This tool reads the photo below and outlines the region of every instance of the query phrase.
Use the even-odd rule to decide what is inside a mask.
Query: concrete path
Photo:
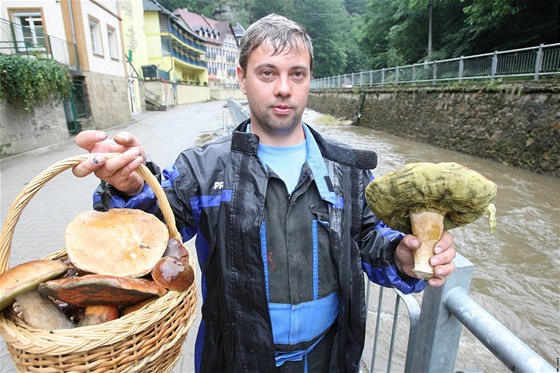
[[[68,223],[77,213],[91,209],[91,195],[99,181],[93,176],[78,180],[69,170],[61,173],[45,184],[25,208],[16,226],[10,253],[0,253],[0,258],[10,254],[10,266],[31,260],[41,258],[64,247],[64,230]],[[171,164],[182,150],[193,145],[201,135],[208,134],[221,129],[224,121],[233,124],[228,111],[223,109],[226,101],[212,101],[204,103],[181,105],[164,112],[147,112],[135,116],[132,122],[107,131],[111,137],[123,130],[131,131],[141,140],[150,158],[162,167]],[[73,138],[63,143],[35,150],[0,160],[0,182],[1,218],[3,226],[12,202],[28,182],[49,166],[63,159],[85,153],[75,145]],[[183,356],[176,366],[174,373],[193,371],[193,349],[199,316],[190,331],[183,349]],[[0,348],[0,372],[7,373],[16,372],[2,340]]]

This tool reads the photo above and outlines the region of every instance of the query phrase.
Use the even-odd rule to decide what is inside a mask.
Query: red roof
[[[218,38],[216,39],[202,35],[201,38],[210,43],[219,44],[223,44],[227,32],[230,27],[230,23],[227,21],[219,21],[208,18],[202,15],[191,12],[183,8],[178,8],[173,13],[178,16],[195,32],[200,36],[197,32],[201,29],[211,34],[213,33],[218,35]]]

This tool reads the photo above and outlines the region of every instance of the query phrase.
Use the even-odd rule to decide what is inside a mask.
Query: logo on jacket
[[[218,181],[214,183],[214,185],[213,189],[220,189],[220,190],[224,188],[224,182],[222,181]]]

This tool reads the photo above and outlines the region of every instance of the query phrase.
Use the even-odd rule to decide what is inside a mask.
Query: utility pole
[[[432,16],[433,4],[433,0],[429,0],[429,5],[428,3],[429,9],[429,21],[428,40],[428,60],[431,61],[432,59],[432,21],[433,23]]]

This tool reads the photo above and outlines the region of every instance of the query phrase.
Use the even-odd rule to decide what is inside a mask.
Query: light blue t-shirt
[[[284,182],[289,193],[291,194],[297,185],[301,171],[301,169],[306,160],[307,151],[306,146],[306,142],[302,141],[301,143],[291,146],[272,146],[263,144],[259,144],[258,151],[258,156],[262,162],[276,173]]]

